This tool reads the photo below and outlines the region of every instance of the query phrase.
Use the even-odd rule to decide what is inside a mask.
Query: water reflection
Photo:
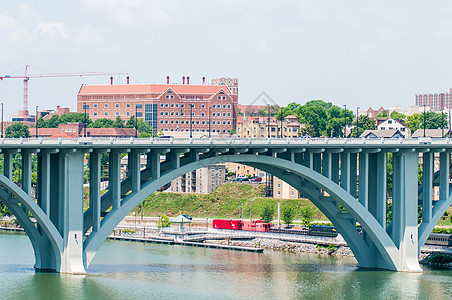
[[[450,271],[428,270],[423,274],[398,273],[386,271],[372,271],[355,268],[356,260],[349,258],[319,257],[315,255],[291,254],[268,251],[261,254],[210,249],[109,241],[104,244],[95,258],[87,276],[75,276],[51,273],[35,273],[32,266],[33,254],[25,236],[5,236],[0,234],[0,284],[2,293],[0,298],[22,298],[47,299],[51,298],[92,299],[171,298],[248,299],[252,298],[267,299],[291,299],[302,298],[317,299],[398,298],[443,299],[452,297],[452,275]]]

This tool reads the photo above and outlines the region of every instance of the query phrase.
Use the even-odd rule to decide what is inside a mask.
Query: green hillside
[[[252,202],[252,210],[253,218],[259,217],[264,205],[269,204],[275,208],[275,218],[277,217],[276,212],[278,199],[264,198],[265,185],[246,184],[236,183],[226,183],[216,190],[208,194],[185,194],[177,193],[155,192],[143,201],[143,214],[146,216],[157,216],[163,214],[174,216],[180,213],[187,214],[193,217],[204,218],[240,218],[241,203],[243,207],[244,218],[249,218],[250,214],[250,200],[256,197],[259,197]],[[281,200],[281,208],[287,205],[293,206],[297,212],[297,219],[300,207],[308,205],[314,207],[316,211],[315,220],[327,220],[319,210],[309,201],[305,199],[295,199],[291,200]],[[135,210],[140,213],[140,206]]]

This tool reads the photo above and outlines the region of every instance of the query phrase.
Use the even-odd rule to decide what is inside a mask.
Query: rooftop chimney
[[[128,76],[126,77],[127,81],[127,84],[129,84],[130,77]]]
[[[189,81],[190,77],[188,75],[187,77],[187,85],[189,85]]]
[[[113,84],[113,77],[111,75],[110,80],[112,86]]]
[[[170,77],[168,76],[166,77],[167,83],[168,85],[169,83]]]
[[[202,79],[202,83],[204,86],[205,82],[205,77],[203,75]]]
[[[185,76],[183,76],[182,79],[182,84],[185,84]]]

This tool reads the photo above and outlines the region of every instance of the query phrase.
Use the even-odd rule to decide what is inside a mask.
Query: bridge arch
[[[359,204],[357,200],[334,182],[313,170],[302,165],[293,163],[284,159],[261,155],[243,154],[212,157],[189,163],[178,168],[167,171],[159,178],[149,180],[143,184],[139,192],[130,194],[123,199],[121,207],[112,214],[108,214],[104,219],[100,230],[89,236],[85,241],[84,256],[86,266],[88,266],[104,241],[122,219],[149,195],[168,182],[191,171],[217,163],[234,162],[250,165],[266,171],[284,180],[303,193],[327,216],[343,235],[357,259],[360,266],[365,267],[378,267],[393,270],[398,270],[398,256],[397,249],[393,242],[376,220],[366,209]],[[334,201],[342,204],[353,218],[358,221],[369,236],[370,246],[363,239],[349,221],[341,221],[340,211]],[[316,189],[321,189],[327,191],[331,198],[325,199]],[[374,256],[370,255],[371,250],[377,250],[380,261],[375,261]]]
[[[35,268],[39,269],[58,270],[58,267],[61,263],[61,258],[59,254],[62,250],[63,244],[63,240],[60,234],[54,225],[43,211],[34,200],[17,185],[13,181],[0,173],[0,185],[3,189],[0,189],[0,200],[9,208],[23,228],[29,238],[34,250],[35,258]],[[31,221],[28,215],[28,210],[36,220],[37,226]]]

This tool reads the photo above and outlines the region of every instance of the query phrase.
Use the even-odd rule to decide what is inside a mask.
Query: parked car
[[[250,178],[250,181],[255,182],[261,182],[262,180],[262,178],[258,176],[254,176]]]

